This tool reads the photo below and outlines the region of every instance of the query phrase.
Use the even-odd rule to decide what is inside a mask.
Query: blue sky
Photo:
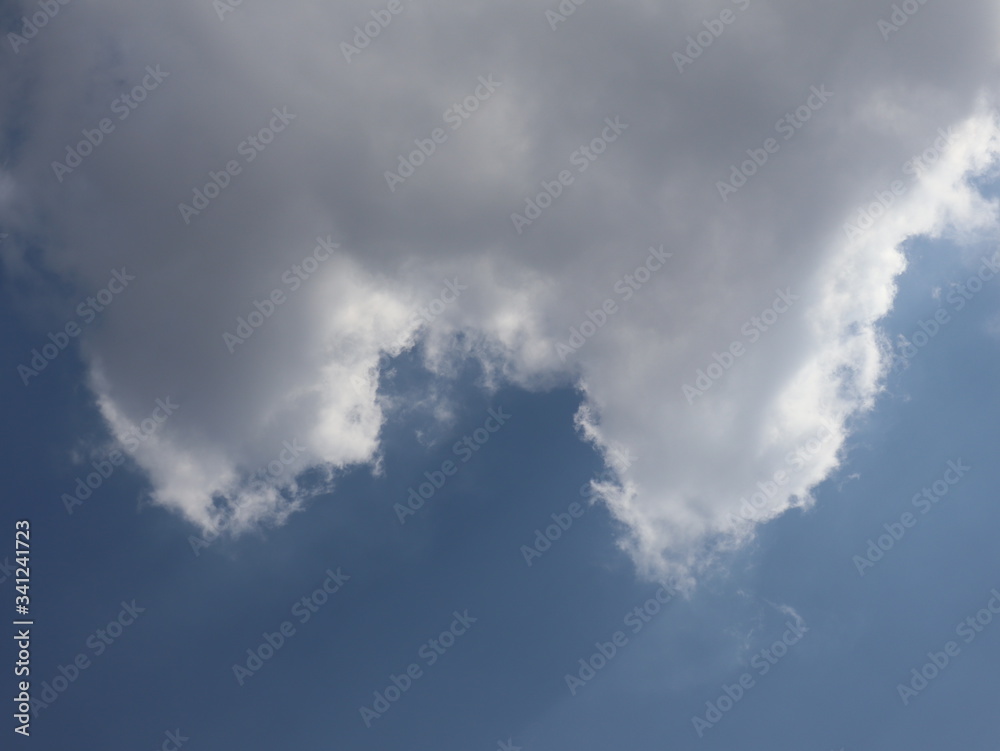
[[[145,10],[114,0],[67,6],[24,1],[0,12],[6,30],[0,72],[0,389],[6,398],[4,525],[30,521],[30,649],[7,638],[4,690],[31,694],[30,723],[7,715],[12,748],[462,749],[543,751],[764,748],[786,750],[995,749],[1000,642],[995,461],[1000,328],[998,11],[994,3],[803,6],[784,0],[611,4],[525,8],[451,3],[264,7],[190,3]],[[0,593],[12,609],[18,596],[13,545],[0,555]],[[14,676],[20,648],[30,651],[30,672]]]
[[[659,584],[637,580],[628,557],[613,546],[617,526],[600,505],[589,506],[581,488],[602,466],[570,427],[580,397],[566,388],[536,395],[506,388],[486,397],[471,370],[454,381],[463,408],[454,428],[431,448],[414,440],[423,417],[414,415],[386,434],[385,477],[358,470],[343,480],[334,499],[323,495],[284,526],[191,553],[189,524],[142,501],[147,483],[132,466],[121,470],[70,516],[58,498],[80,473],[63,458],[78,436],[105,433],[85,391],[72,386],[81,375],[76,357],[63,357],[36,388],[21,392],[14,372],[5,377],[17,437],[6,450],[9,496],[31,499],[37,649],[33,671],[48,682],[81,651],[93,662],[34,722],[33,744],[152,748],[166,731],[179,729],[193,748],[345,745],[355,748],[493,748],[509,738],[526,749],[628,748],[726,748],[750,742],[777,748],[937,748],[948,742],[986,750],[994,737],[998,637],[987,626],[908,707],[895,687],[955,635],[957,623],[986,606],[996,580],[993,426],[981,417],[996,409],[994,336],[984,330],[997,312],[1000,293],[989,287],[904,370],[893,371],[878,405],[854,430],[843,466],[816,492],[816,505],[762,526],[754,543],[734,555],[688,599],[677,596],[635,634],[626,614],[653,598]],[[901,280],[899,304],[884,326],[890,335],[908,330],[937,307],[930,290],[968,275],[948,243],[917,241],[909,249],[914,264]],[[491,405],[513,416],[416,515],[400,526],[391,507],[422,474],[450,456],[451,441],[477,428]],[[920,519],[862,578],[851,559],[907,509]],[[520,551],[536,531],[575,502],[588,509],[529,568]],[[605,668],[572,696],[564,678],[620,629],[630,638]],[[973,469],[925,516],[910,502],[911,495],[940,477],[949,459],[961,459]],[[756,683],[733,709],[699,738],[690,720],[749,671]],[[423,675],[367,729],[358,711],[415,661]],[[296,632],[241,686],[231,669],[288,620]],[[809,629],[765,675],[752,659],[796,621],[782,607],[793,608]],[[430,667],[418,648],[450,626],[456,609],[477,621]],[[329,568],[351,577],[305,624],[290,608],[321,586]],[[119,615],[123,599],[147,610],[100,654],[86,639]],[[2,342],[13,360],[33,338],[8,315]],[[420,381],[411,358],[395,362],[399,381]]]

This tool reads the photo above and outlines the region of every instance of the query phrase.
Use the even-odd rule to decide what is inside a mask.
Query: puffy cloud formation
[[[858,0],[809,7],[786,0],[656,3],[514,5],[454,2],[366,4],[182,2],[158,7],[94,0],[46,13],[29,1],[11,15],[0,88],[5,120],[0,202],[5,270],[42,335],[74,319],[97,402],[115,436],[142,422],[159,399],[171,397],[181,408],[132,453],[153,482],[154,499],[207,529],[226,519],[236,528],[285,518],[309,492],[295,483],[296,470],[378,463],[380,432],[391,414],[376,392],[382,363],[421,341],[427,367],[445,379],[460,358],[480,359],[493,380],[535,389],[573,383],[584,397],[576,423],[620,479],[601,486],[607,504],[628,528],[622,541],[646,573],[688,576],[752,532],[753,525],[809,501],[809,491],[835,468],[849,418],[872,405],[890,359],[877,322],[891,309],[907,236],[978,230],[996,223],[995,207],[970,186],[967,176],[992,171],[997,150],[998,7],[987,0],[919,5],[900,22],[891,8]],[[76,306],[123,267],[136,279],[88,322],[77,317]],[[287,440],[305,448],[286,472],[261,471],[280,457]]]

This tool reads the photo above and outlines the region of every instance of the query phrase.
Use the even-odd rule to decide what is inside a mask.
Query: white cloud
[[[689,575],[750,531],[731,522],[742,498],[784,469],[791,477],[756,510],[758,520],[810,502],[809,491],[835,468],[847,418],[873,405],[888,358],[876,324],[890,310],[904,259],[897,247],[908,235],[953,232],[962,236],[995,222],[995,209],[962,182],[965,173],[994,170],[998,8],[984,0],[956,8],[930,5],[886,43],[874,25],[878,14],[862,1],[812,9],[758,0],[682,74],[669,55],[719,11],[691,2],[675,8],[591,5],[553,34],[538,7],[474,7],[449,1],[409,6],[349,65],[338,48],[368,12],[362,5],[241,7],[220,23],[210,5],[145,8],[104,0],[75,7],[18,54],[23,64],[0,77],[11,159],[0,182],[0,218],[12,236],[0,249],[10,274],[53,297],[54,291],[26,260],[29,244],[41,247],[43,267],[85,294],[102,286],[109,270],[127,263],[137,276],[135,287],[85,332],[82,349],[103,414],[112,428],[142,419],[153,399],[172,395],[183,408],[136,458],[153,482],[154,499],[204,527],[234,509],[240,526],[280,520],[305,497],[289,473],[252,492],[246,480],[291,438],[308,446],[301,465],[335,469],[379,460],[380,433],[393,405],[375,394],[380,363],[423,337],[429,369],[446,378],[464,356],[482,360],[492,381],[538,388],[577,382],[586,400],[577,419],[583,436],[604,452],[629,451],[637,461],[619,468],[620,488],[605,487],[610,508],[632,531],[622,542],[644,571]],[[383,173],[443,121],[445,111],[491,73],[503,85],[393,193]],[[50,167],[157,63],[170,75],[60,183]],[[287,301],[231,355],[221,338],[276,287],[289,293]],[[242,171],[186,226],[176,207],[234,158]],[[575,179],[520,236],[509,218],[563,169]],[[842,225],[897,178],[907,187],[862,237],[847,238]],[[721,201],[716,184],[771,136],[781,146],[736,193]],[[341,250],[293,293],[281,276],[329,234]],[[681,390],[735,341],[748,346],[704,394],[690,405]],[[619,304],[615,313],[565,363],[555,348],[609,298]],[[296,119],[249,163],[238,147],[268,122],[274,107],[287,107]],[[673,257],[628,299],[615,286],[661,244]],[[456,275],[472,290],[429,322],[411,315]],[[742,327],[771,306],[777,290],[789,290],[800,299],[751,344]],[[786,139],[775,125],[822,84],[835,93]],[[953,124],[960,132],[916,183],[903,165]],[[573,158],[616,115],[629,127],[594,160]],[[833,431],[814,451],[803,448],[824,424]],[[41,320],[67,320],[66,308]]]

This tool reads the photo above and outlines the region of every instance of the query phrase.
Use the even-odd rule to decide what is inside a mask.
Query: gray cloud
[[[380,6],[242,5],[220,20],[209,2],[146,9],[106,0],[66,6],[17,53],[0,81],[6,119],[0,217],[11,237],[1,251],[10,275],[34,295],[20,302],[41,328],[73,315],[70,303],[104,284],[111,269],[127,265],[137,276],[134,288],[82,334],[82,349],[103,414],[116,431],[143,418],[155,398],[173,396],[183,408],[136,458],[153,480],[155,499],[206,527],[234,510],[245,524],[284,518],[303,491],[287,478],[254,495],[246,479],[294,436],[309,448],[303,465],[334,469],[378,460],[380,431],[391,410],[374,395],[380,359],[424,340],[428,368],[444,376],[458,357],[479,357],[496,379],[534,388],[577,382],[586,398],[577,423],[612,466],[624,450],[637,456],[605,499],[632,531],[623,542],[644,571],[690,573],[711,559],[712,546],[733,544],[750,532],[730,523],[743,498],[781,470],[797,472],[758,509],[761,520],[808,501],[809,490],[835,467],[847,417],[872,405],[888,359],[876,325],[892,304],[895,278],[906,264],[897,247],[908,235],[987,227],[996,213],[963,182],[966,173],[988,169],[996,152],[997,8],[986,0],[926,6],[886,41],[876,25],[892,9],[855,1],[820,7],[782,2],[584,5],[552,31],[542,6],[409,2],[351,63],[340,49]],[[897,178],[908,190],[869,232],[849,242],[842,225]],[[231,355],[222,337],[275,288],[288,293],[287,301]],[[294,292],[281,276],[328,234],[341,248]],[[691,404],[681,390],[735,341],[747,345],[732,367]],[[672,57],[727,7],[736,19],[681,73]],[[115,127],[60,183],[51,166],[106,117]],[[392,192],[384,176],[437,128],[448,137]],[[585,344],[564,360],[556,349],[608,298],[620,306]],[[958,128],[947,152],[915,182],[902,166],[950,125]],[[565,170],[573,179],[520,235],[510,219]],[[234,159],[241,170],[186,224],[178,208]],[[722,200],[717,186],[772,137],[778,147],[739,190]],[[752,344],[742,327],[771,305],[779,288],[801,298]],[[428,322],[410,315],[457,275],[472,290]],[[627,299],[614,286],[661,246],[673,256]],[[170,74],[122,119],[112,106],[156,65]],[[452,131],[447,112],[475,92],[481,75],[501,83]],[[274,107],[295,116],[260,152],[246,141],[272,121]],[[579,153],[616,117],[626,126],[594,161]],[[791,128],[778,122],[814,97],[814,86],[834,93]],[[833,437],[794,468],[788,461],[825,424]]]

